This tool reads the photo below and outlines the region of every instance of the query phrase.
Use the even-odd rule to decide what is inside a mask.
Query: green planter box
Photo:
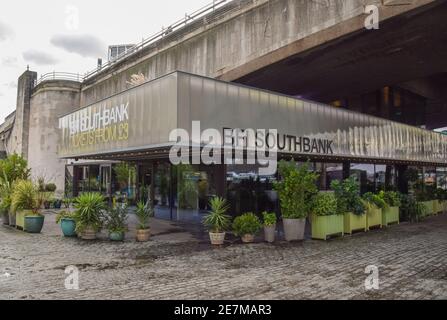
[[[400,215],[399,217],[400,212],[399,207],[388,207],[382,210],[382,222],[383,226],[389,226],[387,225],[392,224],[396,223],[399,224],[400,222]]]
[[[369,230],[374,227],[377,227],[382,228],[382,209],[369,209],[371,210],[367,210],[367,229]]]
[[[28,215],[32,215],[32,211],[30,210],[20,210],[16,212],[16,226],[17,228],[22,230],[25,231],[25,217]]]
[[[443,212],[443,205],[441,201],[435,200],[434,202],[433,200],[434,206],[434,214],[436,215]]]
[[[344,216],[344,233],[347,234],[351,234],[355,231],[357,231],[362,230],[366,232],[367,230],[367,214],[364,214],[359,216],[352,213],[345,213]]]
[[[423,217],[425,217],[433,215],[434,211],[434,206],[433,201],[425,201],[420,203],[424,204],[425,210]]]
[[[342,237],[344,234],[344,219],[343,215],[320,216],[312,215],[311,221],[312,223],[312,239],[327,240],[328,236],[336,235],[340,234]]]

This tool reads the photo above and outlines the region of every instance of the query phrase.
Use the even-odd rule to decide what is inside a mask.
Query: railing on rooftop
[[[230,2],[232,0],[213,0],[213,2],[201,8],[190,14],[185,14],[185,17],[172,24],[166,28],[162,28],[162,30],[147,38],[142,40],[142,42],[130,48],[120,55],[116,57],[112,60],[101,66],[92,71],[88,72],[84,75],[84,80],[93,76],[103,71],[113,65],[129,56],[141,51],[151,45],[164,38],[174,32],[179,30],[192,23],[197,21],[205,16],[210,13]]]
[[[151,36],[142,40],[142,42],[128,49],[123,53],[99,67],[82,75],[70,73],[54,72],[43,75],[37,80],[35,86],[45,81],[54,80],[69,80],[82,82],[106,70],[117,63],[136,53],[141,51],[148,47],[169,36],[173,36],[174,33],[193,23],[198,22],[202,19],[206,23],[211,23],[220,19],[221,15],[209,18],[205,17],[228,4],[233,0],[213,0],[213,2],[201,8],[190,14],[186,14],[184,18],[181,19]],[[223,14],[234,10],[238,10],[239,6],[236,5],[228,7],[228,9],[221,12]]]
[[[59,72],[50,72],[52,73],[47,73],[42,75],[36,80],[35,85],[36,86],[43,82],[47,81],[58,80],[74,81],[78,82],[82,82],[84,79],[83,75],[73,73]]]

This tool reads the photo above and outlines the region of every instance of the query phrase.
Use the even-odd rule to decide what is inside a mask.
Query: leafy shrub
[[[252,235],[256,235],[261,230],[262,226],[262,225],[259,219],[255,214],[251,213],[246,213],[236,218],[233,223],[233,230],[235,234],[235,235],[240,236],[248,235],[248,234]]]
[[[315,198],[313,205],[313,209],[312,210],[315,215],[320,216],[327,216],[340,214],[340,213],[337,209],[337,199],[334,193],[330,192],[320,192]]]
[[[402,220],[407,221],[413,222],[417,222],[424,216],[426,212],[426,208],[422,203],[418,201],[413,197],[409,195],[401,195],[401,209],[400,211],[402,216]]]
[[[81,233],[87,228],[90,227],[98,231],[102,228],[103,222],[103,215],[106,208],[104,198],[101,194],[97,193],[85,193],[76,198],[74,205],[75,209],[76,232]]]
[[[70,219],[74,220],[75,218],[75,214],[72,212],[64,211],[62,211],[56,215],[56,224],[58,224],[64,219]]]
[[[337,210],[339,214],[344,214],[350,212],[354,213],[356,215],[361,215],[365,214],[365,207],[360,196],[360,188],[359,184],[354,176],[351,177],[341,182],[336,180],[331,183],[331,188],[335,191],[335,195],[337,200]]]
[[[50,184],[46,184],[45,187],[45,191],[48,192],[55,192],[57,190],[57,186],[53,183],[48,183]]]
[[[300,219],[308,217],[311,207],[312,199],[318,191],[316,184],[319,175],[309,170],[309,164],[307,163],[298,167],[294,161],[281,161],[279,164],[279,172],[283,180],[274,183],[274,188],[278,193],[280,202],[282,217],[288,219]]]
[[[109,208],[105,217],[104,222],[105,226],[110,233],[123,233],[127,231],[127,226],[126,226],[128,215],[128,208],[127,204],[119,204],[115,206],[110,208]]]
[[[379,193],[379,197],[385,202],[387,206],[394,207],[400,207],[401,205],[401,197],[399,193],[397,192],[392,191],[384,192],[386,191],[382,191]]]
[[[363,194],[363,198],[366,202],[368,207],[369,206],[372,206],[373,208],[384,209],[387,205],[385,201],[378,195],[371,192],[370,192]]]
[[[263,216],[264,226],[272,226],[276,225],[277,221],[277,218],[276,213],[263,212]]]
[[[229,207],[226,200],[219,197],[215,197],[211,199],[209,204],[211,209],[208,215],[204,217],[203,223],[211,232],[216,233],[220,233],[224,232],[229,228],[231,219],[226,213],[228,211]]]

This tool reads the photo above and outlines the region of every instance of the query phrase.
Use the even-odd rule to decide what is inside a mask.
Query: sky
[[[144,0],[107,1],[101,0],[41,0],[37,1],[21,0],[15,0],[3,3],[0,13],[0,122],[15,109],[17,89],[17,79],[26,69],[28,64],[31,71],[36,71],[39,75],[51,72],[69,72],[83,74],[88,71],[95,69],[99,57],[106,61],[108,45],[119,44],[137,43],[173,23],[184,17],[186,13],[191,13],[213,1],[211,0]]]

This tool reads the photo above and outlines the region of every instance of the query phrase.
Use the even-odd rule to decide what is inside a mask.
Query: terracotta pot
[[[92,227],[87,227],[81,234],[81,238],[84,240],[96,240],[96,236],[97,234],[96,230]]]
[[[276,223],[275,225],[269,226],[264,226],[265,241],[269,243],[273,243],[275,241],[276,227]]]
[[[226,233],[214,233],[210,232],[209,234],[211,243],[213,245],[223,245],[224,243]]]
[[[241,237],[243,243],[253,243],[255,239],[254,235],[248,234],[245,235]]]
[[[286,241],[293,241],[304,240],[305,233],[306,219],[283,219],[284,232]]]
[[[151,230],[149,229],[141,229],[136,231],[136,238],[137,242],[145,242],[149,241],[149,240],[151,236]]]

